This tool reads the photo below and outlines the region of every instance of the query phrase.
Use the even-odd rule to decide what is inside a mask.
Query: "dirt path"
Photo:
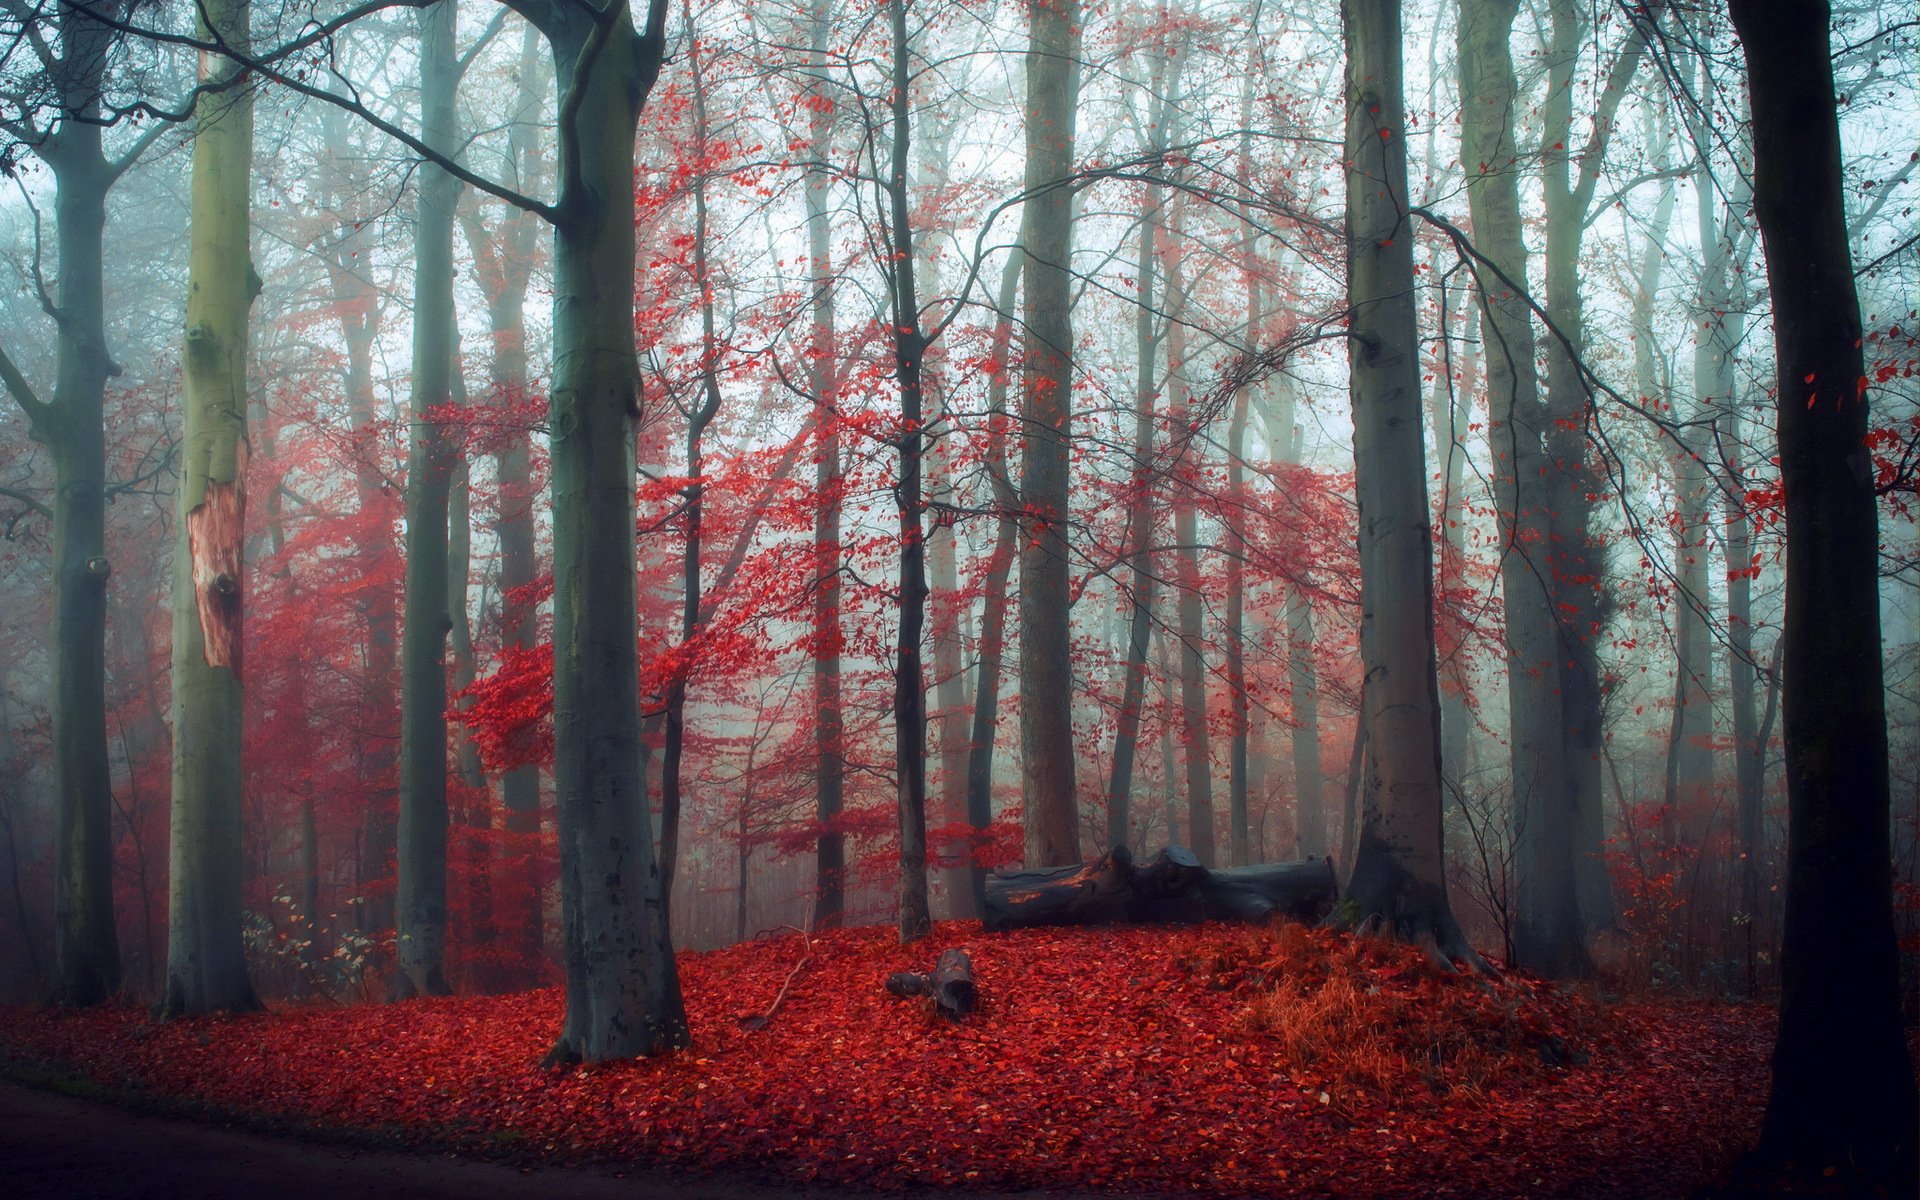
[[[319,1142],[137,1112],[0,1082],[0,1191],[13,1200],[261,1200],[476,1200],[487,1197],[537,1197],[544,1200],[777,1200],[806,1195],[822,1200],[852,1200],[847,1192],[779,1187],[742,1180],[669,1178],[643,1171],[617,1172],[611,1168],[544,1167],[526,1170],[432,1153],[377,1149]]]

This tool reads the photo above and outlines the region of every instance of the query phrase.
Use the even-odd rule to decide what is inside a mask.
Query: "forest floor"
[[[118,1123],[177,1124],[85,1103],[86,1120],[42,1116],[46,1137],[0,1110],[0,1153],[50,1178],[133,1154],[157,1182],[167,1162],[193,1173],[222,1152],[197,1145],[201,1134],[253,1139],[237,1157],[340,1184],[312,1195],[380,1194],[380,1171],[401,1171],[386,1195],[512,1195],[523,1178],[544,1195],[598,1197],[624,1163],[657,1182],[624,1193],[745,1198],[856,1189],[1356,1197],[1684,1197],[1711,1180],[1758,1131],[1773,1016],[1766,1006],[1594,1002],[1519,974],[1443,976],[1407,947],[1299,927],[1031,931],[990,935],[959,921],[904,949],[882,928],[777,938],[679,958],[694,1047],[656,1060],[553,1072],[538,1065],[561,1021],[559,990],[357,1007],[285,1007],[263,1015],[153,1023],[142,1010],[0,1010],[0,1071],[145,1108],[238,1122],[256,1132],[130,1133]],[[959,1025],[881,989],[888,972],[925,969],[949,946],[970,950],[981,989],[982,1009]],[[0,1108],[80,1102],[6,1091]],[[745,1019],[764,1013],[791,978],[784,1000],[762,1029]],[[257,1194],[305,1195],[275,1183]],[[80,1145],[98,1126],[99,1154]]]

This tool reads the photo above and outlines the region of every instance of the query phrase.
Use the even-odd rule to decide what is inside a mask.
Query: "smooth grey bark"
[[[1764,4],[1733,0],[1730,7],[1748,65],[1754,144],[1754,195],[1774,309],[1779,447],[1786,511],[1788,568],[1784,637],[1783,719],[1789,815],[1780,1022],[1759,1156],[1768,1165],[1791,1161],[1811,1181],[1831,1166],[1841,1186],[1879,1183],[1891,1194],[1911,1193],[1920,1174],[1920,1104],[1900,1020],[1894,924],[1874,474],[1861,448],[1871,416],[1845,213],[1841,142],[1833,101],[1828,5],[1817,0]]]
[[[594,14],[568,4],[524,4],[524,11],[550,39],[560,86],[559,195],[554,207],[554,365],[550,407],[554,600],[554,773],[559,829],[566,994],[566,1018],[549,1062],[598,1061],[664,1052],[687,1044],[688,1034],[645,797],[639,709],[636,587],[634,418],[639,408],[634,342],[634,139],[639,114],[658,72],[664,47],[665,2],[653,0],[644,34],[636,31],[624,1]]]
[[[1543,108],[1543,143],[1551,148],[1542,170],[1547,222],[1545,243],[1546,309],[1558,333],[1546,346],[1548,429],[1546,448],[1551,461],[1549,530],[1555,549],[1553,584],[1563,652],[1559,668],[1564,725],[1563,754],[1567,800],[1572,810],[1578,900],[1587,929],[1610,927],[1616,914],[1604,854],[1602,689],[1598,647],[1614,605],[1607,590],[1607,551],[1594,532],[1594,514],[1606,481],[1588,460],[1587,438],[1594,404],[1577,359],[1585,350],[1584,305],[1580,276],[1584,233],[1620,105],[1638,71],[1653,25],[1628,12],[1632,25],[1612,62],[1594,108],[1588,138],[1575,160],[1573,134],[1574,78],[1591,30],[1586,7],[1575,0],[1549,0],[1548,93]]]
[[[159,1012],[169,1017],[259,1008],[242,949],[242,677],[248,313],[260,283],[253,271],[248,235],[253,96],[230,58],[209,56],[205,74],[235,84],[201,100],[195,115],[188,295],[183,353],[184,425],[173,601],[173,730],[168,962]],[[199,10],[199,32],[245,53],[249,45],[249,0],[207,0]]]
[[[846,769],[841,691],[841,533],[842,511],[841,444],[837,396],[834,289],[829,203],[833,174],[829,166],[833,128],[829,103],[810,105],[809,138],[812,156],[805,182],[806,229],[808,234],[811,325],[808,382],[817,411],[819,433],[815,477],[817,496],[814,529],[817,578],[812,616],[815,645],[813,669],[816,848],[815,896],[812,923],[817,930],[838,927],[844,916],[845,835],[834,826],[843,808]],[[811,7],[809,61],[813,75],[809,93],[816,100],[826,99],[823,77],[828,61],[831,0],[815,0]]]
[[[1072,191],[1081,39],[1080,0],[1026,0],[1031,32],[1027,54],[1025,201],[1019,240],[1024,257],[1024,328],[1020,412],[1023,440],[1021,491],[1027,529],[1021,540],[1019,582],[1021,731],[1026,862],[1029,867],[1063,866],[1081,861],[1075,774],[1069,622],[1070,558],[1070,451],[1072,435],[1073,331],[1071,316]]]
[[[401,644],[402,683],[395,968],[389,999],[452,993],[445,972],[447,932],[447,639],[449,631],[449,514],[456,450],[438,413],[451,402],[454,319],[453,230],[459,183],[440,166],[428,161],[418,167],[408,476],[406,583]],[[445,152],[455,143],[456,35],[457,8],[454,0],[438,0],[420,12],[421,136],[425,143]]]
[[[1184,308],[1187,290],[1176,249],[1183,239],[1178,203],[1169,219],[1169,245],[1166,269],[1169,316],[1167,342],[1169,364],[1168,421],[1174,440],[1171,456],[1176,619],[1179,638],[1179,705],[1177,712],[1187,798],[1187,844],[1204,867],[1217,865],[1205,656],[1206,638],[1203,623],[1195,485],[1188,472],[1198,474],[1194,424],[1190,414],[1190,387],[1184,368],[1187,353]]]
[[[1581,975],[1588,969],[1577,897],[1573,850],[1573,818],[1567,797],[1558,633],[1553,606],[1551,512],[1545,439],[1551,425],[1539,392],[1530,311],[1519,289],[1527,278],[1512,120],[1518,100],[1509,42],[1519,0],[1461,0],[1457,62],[1462,100],[1462,153],[1474,231],[1479,250],[1504,279],[1482,269],[1476,278],[1485,338],[1493,485],[1503,547],[1501,573],[1505,615],[1515,848],[1514,947],[1521,964],[1551,976]]]
[[[1286,664],[1291,711],[1289,752],[1294,781],[1296,851],[1299,857],[1326,856],[1330,850],[1325,809],[1324,774],[1321,760],[1318,673],[1314,655],[1315,625],[1313,582],[1310,575],[1287,582],[1284,603],[1286,638]],[[1299,466],[1303,448],[1297,425],[1297,400],[1291,383],[1283,379],[1271,410],[1262,409],[1269,446],[1276,463]]]
[[[1368,755],[1358,838],[1341,904],[1348,922],[1385,928],[1399,938],[1429,946],[1441,956],[1477,960],[1452,916],[1447,897],[1441,814],[1437,670],[1433,637],[1433,551],[1420,416],[1419,356],[1414,309],[1413,232],[1409,218],[1401,15],[1398,0],[1344,0],[1342,10],[1346,59],[1346,177],[1350,386],[1353,403],[1362,600],[1361,647],[1365,685],[1361,720],[1374,750]]]
[[[1006,596],[1017,547],[1019,498],[1010,476],[1006,409],[1015,304],[1023,257],[1010,253],[1003,267],[996,298],[996,320],[992,337],[990,360],[994,365],[988,382],[989,435],[985,462],[996,514],[995,533],[985,574],[967,777],[966,813],[973,835],[976,858],[969,873],[975,914],[984,912],[987,870],[977,859],[978,851],[987,844],[987,832],[992,820],[992,782],[1006,626]]]
[[[0,375],[28,419],[32,436],[47,448],[53,465],[52,730],[56,822],[54,856],[55,923],[50,1003],[75,1007],[104,1003],[121,988],[121,960],[113,900],[113,802],[106,730],[105,649],[110,568],[105,537],[106,475],[104,396],[107,379],[117,371],[109,351],[106,329],[104,242],[107,194],[128,164],[109,162],[103,150],[102,99],[114,33],[91,14],[64,5],[55,18],[62,54],[42,64],[59,108],[57,124],[35,151],[54,178],[57,334],[54,390],[45,401],[0,350]],[[114,3],[105,14],[116,18],[123,6]]]
[[[1157,269],[1166,191],[1156,174],[1142,190],[1136,269],[1134,426],[1128,492],[1127,564],[1129,601],[1127,643],[1113,755],[1107,789],[1107,846],[1131,845],[1132,784],[1146,685],[1148,653],[1158,579],[1152,570],[1151,547],[1155,521],[1154,495],[1155,401],[1158,390]],[[1184,58],[1167,53],[1164,46],[1152,57],[1148,79],[1148,154],[1155,157],[1164,153],[1169,135],[1170,93],[1176,89]]]
[[[1675,712],[1670,749],[1667,830],[1682,840],[1702,830],[1715,773],[1713,636],[1710,626],[1709,556],[1713,538],[1711,518],[1715,489],[1705,458],[1712,452],[1707,440],[1716,410],[1733,390],[1733,348],[1724,342],[1728,263],[1717,212],[1717,189],[1710,161],[1712,87],[1704,54],[1697,61],[1701,80],[1710,86],[1689,110],[1690,139],[1700,155],[1694,178],[1696,229],[1701,249],[1701,273],[1696,303],[1692,365],[1693,398],[1690,411],[1678,411],[1673,460],[1677,516],[1674,545],[1676,662]],[[1710,35],[1703,29],[1695,37],[1705,39]]]

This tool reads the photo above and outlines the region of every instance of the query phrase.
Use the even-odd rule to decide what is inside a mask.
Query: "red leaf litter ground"
[[[794,1182],[985,1189],[1035,1188],[1247,1196],[1683,1196],[1712,1178],[1756,1133],[1764,1097],[1772,1012],[1761,1007],[1616,1005],[1604,1009],[1514,973],[1492,981],[1438,975],[1415,950],[1320,930],[1227,928],[1036,931],[990,935],[956,921],[910,949],[879,928],[821,934],[770,1024],[750,1029],[740,1019],[767,1009],[806,950],[796,933],[680,959],[695,1047],[660,1060],[554,1072],[537,1066],[561,1020],[558,991],[154,1023],[138,1010],[0,1012],[0,1058],[179,1104],[490,1155],[643,1161],[678,1168],[744,1170]],[[881,989],[889,971],[927,969],[942,948],[971,950],[983,1008],[961,1026]]]

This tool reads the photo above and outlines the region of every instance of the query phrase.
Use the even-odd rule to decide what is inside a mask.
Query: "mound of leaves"
[[[1565,990],[1516,973],[1484,974],[1447,968],[1419,949],[1377,938],[1357,937],[1295,925],[1273,930],[1227,929],[1204,943],[1181,964],[1212,989],[1227,991],[1242,1001],[1228,1027],[1272,1048],[1310,1088],[1324,1081],[1397,1099],[1483,1093],[1498,1082],[1589,1062],[1596,1044],[1617,1037],[1594,1005]]]
[[[1039,930],[990,935],[959,921],[906,948],[881,928],[777,938],[681,958],[694,1047],[661,1059],[555,1072],[537,1066],[561,1022],[558,990],[153,1023],[142,1010],[0,1011],[0,1056],[221,1114],[358,1131],[439,1148],[530,1157],[614,1159],[892,1188],[1116,1190],[1232,1196],[1682,1196],[1711,1177],[1757,1130],[1772,1017],[1763,1009],[1717,1007],[1592,1009],[1527,979],[1441,976],[1404,948],[1319,931],[1239,928]],[[888,973],[925,968],[954,945],[972,953],[982,1008],[960,1025],[882,990]]]

